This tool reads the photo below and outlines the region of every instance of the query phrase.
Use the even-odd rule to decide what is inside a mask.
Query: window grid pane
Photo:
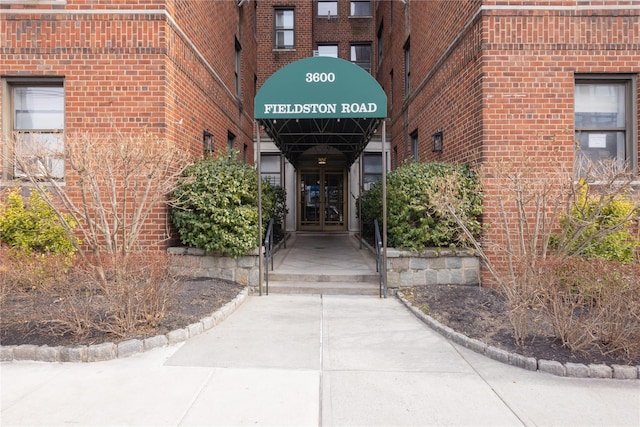
[[[371,12],[370,1],[351,1],[350,6],[350,16],[371,16]]]
[[[321,17],[333,16],[337,16],[337,1],[318,1],[318,16]]]
[[[318,51],[318,56],[322,56],[338,58],[338,46],[336,45],[318,45],[317,49]]]
[[[363,68],[369,72],[371,72],[371,45],[367,44],[362,44],[358,45],[351,45],[351,61]]]
[[[64,129],[64,87],[24,86],[24,87],[14,87],[14,128],[17,130],[43,130]]]

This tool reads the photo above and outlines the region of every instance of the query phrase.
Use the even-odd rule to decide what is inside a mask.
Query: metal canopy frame
[[[363,151],[383,120],[378,118],[345,118],[317,119],[262,119],[257,121],[292,165],[297,166],[301,155],[313,146],[324,145],[332,147],[343,153],[347,159],[349,165],[353,164]]]

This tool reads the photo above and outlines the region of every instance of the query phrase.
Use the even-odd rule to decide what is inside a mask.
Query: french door
[[[298,229],[304,231],[339,231],[346,230],[346,193],[345,189],[346,175],[344,170],[336,170],[321,168],[306,168],[300,170],[298,177]]]

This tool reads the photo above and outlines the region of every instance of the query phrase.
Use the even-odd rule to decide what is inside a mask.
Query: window
[[[261,154],[261,176],[263,181],[267,181],[273,185],[281,185],[281,168],[280,166],[281,162],[280,155],[268,154]]]
[[[394,145],[393,149],[392,162],[392,166],[394,169],[398,167],[399,165],[398,151],[398,147]]]
[[[368,17],[371,16],[371,6],[370,1],[350,1],[350,16],[364,16]]]
[[[409,95],[411,87],[410,82],[410,39],[407,40],[404,46],[404,57],[405,73],[404,78],[405,76],[405,98]]]
[[[338,58],[338,45],[334,44],[331,45],[327,44],[325,45],[318,45],[317,48],[317,56],[322,56]]]
[[[235,141],[236,137],[233,133],[229,132],[228,133],[228,147],[229,151],[233,150],[235,147]]]
[[[351,62],[355,63],[370,73],[371,73],[371,44],[351,44]]]
[[[338,12],[338,1],[318,1],[317,6],[318,4],[318,17],[324,17],[337,16]]]
[[[64,178],[64,142],[63,138],[65,115],[64,107],[65,101],[64,86],[61,80],[46,82],[16,81],[7,81],[6,89],[10,97],[11,115],[11,123],[7,128],[11,130],[15,138],[13,165],[7,168],[3,167],[5,171],[3,178],[8,179],[25,177],[25,167],[33,167],[35,172],[61,179]]]
[[[382,154],[380,153],[373,154],[367,153],[363,157],[363,187],[365,191],[370,189],[372,184],[382,179]]]
[[[390,71],[390,79],[389,98],[389,102],[391,107],[393,106],[394,98],[394,72],[392,68]]]
[[[382,63],[383,53],[383,25],[381,24],[377,34],[377,48],[378,64]]]
[[[410,134],[411,159],[416,162],[419,161],[418,148],[418,131],[416,130]]]
[[[246,163],[248,162],[248,146],[247,144],[243,144],[243,162]]]
[[[628,76],[621,76],[611,77],[603,75],[578,77],[575,84],[574,111],[576,145],[578,149],[577,157],[579,162],[583,164],[587,159],[594,163],[606,160],[615,160],[620,167],[628,166],[636,171],[637,165],[637,150],[635,133],[637,112],[634,111],[636,102],[632,94],[637,93],[635,78]]]
[[[275,32],[274,36],[275,46],[276,49],[294,49],[294,9],[275,9]]]
[[[235,58],[234,65],[235,87],[235,94],[239,97],[241,93],[241,51],[242,49],[240,43],[236,37],[235,42]]]

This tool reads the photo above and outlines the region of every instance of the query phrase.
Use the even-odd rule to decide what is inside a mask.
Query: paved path
[[[640,426],[640,381],[564,378],[505,365],[450,343],[418,320],[395,298],[301,295],[272,295],[251,297],[220,325],[179,345],[157,349],[125,359],[83,364],[16,362],[0,364],[1,406],[0,422],[2,426],[24,425],[87,426],[94,425],[179,426],[226,425],[321,426],[478,425],[591,425]]]

